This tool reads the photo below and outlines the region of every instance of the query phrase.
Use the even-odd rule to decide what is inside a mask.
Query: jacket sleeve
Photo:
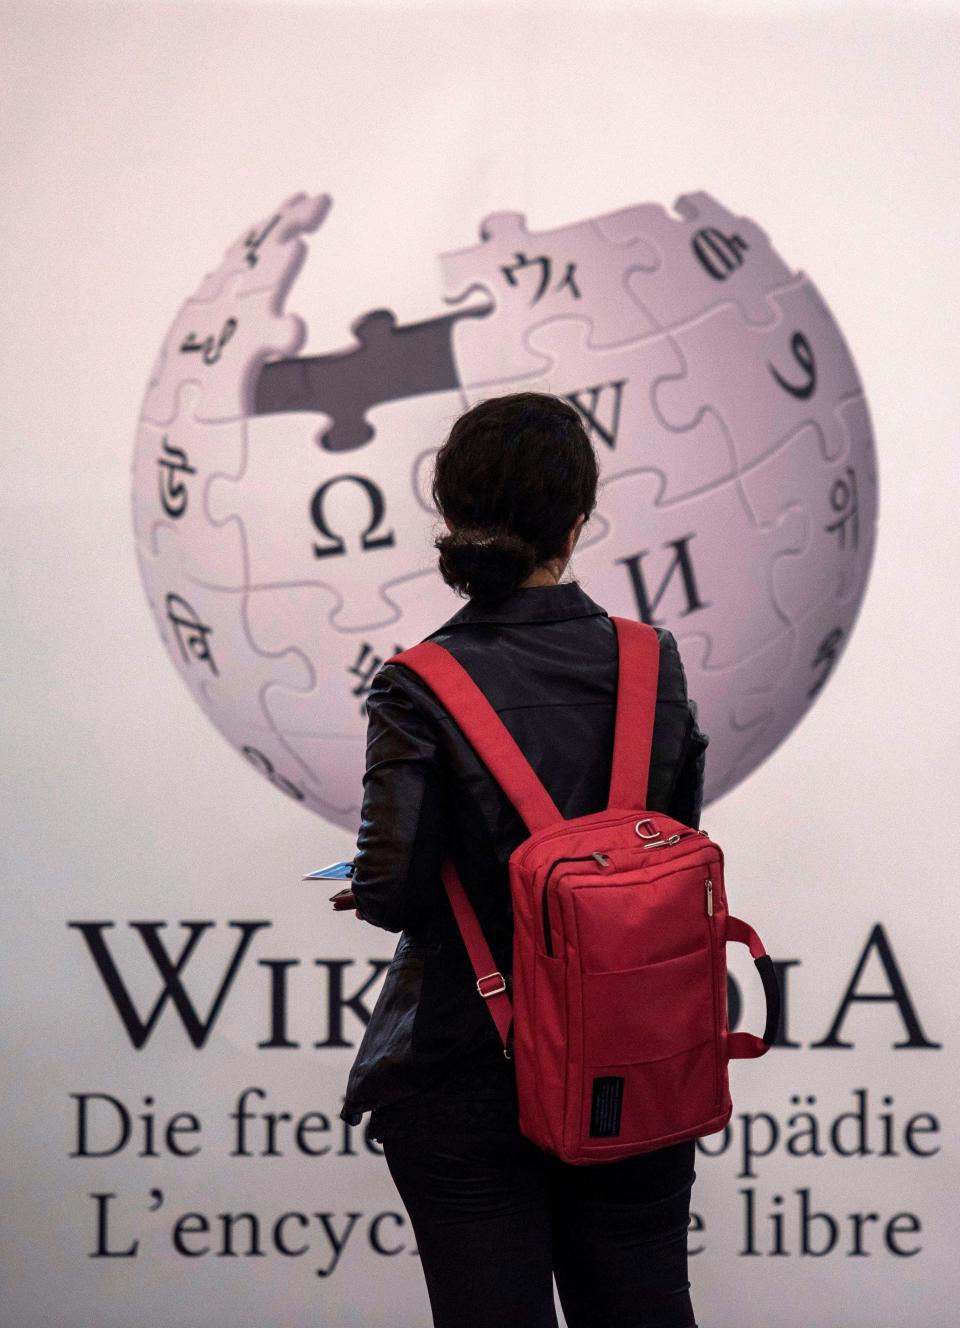
[[[702,809],[706,753],[710,737],[699,728],[697,702],[689,698],[686,677],[676,640],[672,633],[665,632],[669,647],[675,655],[682,705],[686,707],[685,726],[675,781],[670,801],[669,814],[686,825],[699,829]]]
[[[415,927],[435,907],[443,888],[439,871],[447,850],[439,736],[436,724],[422,711],[398,681],[397,672],[402,666],[385,664],[374,677],[366,702],[368,725],[361,817],[352,881],[354,897],[363,920],[392,932]]]
[[[670,814],[684,824],[699,829],[702,808],[705,768],[705,754],[709,741],[709,736],[700,729],[697,720],[697,704],[691,699],[688,703],[688,719],[687,730],[676,783],[674,789]]]

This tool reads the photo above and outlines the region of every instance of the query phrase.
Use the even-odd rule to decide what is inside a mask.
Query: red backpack
[[[764,1055],[776,1037],[780,1015],[780,989],[772,963],[754,929],[728,912],[721,849],[705,833],[645,807],[659,667],[659,640],[652,626],[614,615],[619,661],[615,736],[608,808],[565,820],[489,701],[454,657],[437,642],[424,641],[390,658],[417,672],[447,709],[527,825],[530,835],[510,854],[509,869],[514,921],[512,1003],[451,858],[442,865],[443,880],[477,979],[477,987],[516,1066],[521,1132],[536,1144],[574,1165],[619,1159],[718,1131],[732,1116],[727,1061]],[[725,945],[732,940],[748,946],[762,980],[767,1003],[763,1037],[728,1030]]]

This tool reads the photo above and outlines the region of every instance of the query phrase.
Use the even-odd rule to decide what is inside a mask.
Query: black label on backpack
[[[619,1134],[624,1082],[624,1077],[596,1077],[593,1082],[590,1137],[612,1137]]]

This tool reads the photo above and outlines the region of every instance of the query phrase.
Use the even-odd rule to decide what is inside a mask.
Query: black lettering
[[[566,399],[579,411],[585,422],[591,441],[596,433],[610,449],[614,451],[618,437],[623,389],[628,380],[622,379],[581,389],[569,394]],[[598,402],[606,389],[612,389],[614,396],[611,410],[612,418],[609,427],[604,426],[599,419]],[[585,406],[580,398],[582,393],[590,393],[590,406]]]
[[[902,1249],[893,1238],[901,1232],[918,1232],[922,1229],[919,1217],[915,1214],[907,1212],[901,1212],[892,1216],[888,1222],[884,1232],[885,1243],[891,1253],[900,1257],[911,1257],[921,1252],[922,1246],[918,1246],[912,1249]],[[903,1228],[904,1221],[907,1225]]]
[[[375,536],[374,532],[383,520],[385,513],[385,499],[382,491],[376,483],[367,477],[355,474],[344,474],[328,480],[316,490],[311,500],[309,509],[312,522],[328,542],[324,545],[313,543],[313,553],[317,558],[347,553],[347,547],[343,538],[331,530],[327,523],[324,511],[324,504],[327,494],[333,485],[344,482],[349,482],[359,485],[369,499],[371,513],[369,523],[361,534],[360,548],[362,552],[377,548],[396,545],[395,531],[390,530]]]
[[[115,924],[111,922],[77,922],[66,924],[81,932],[133,1046],[138,1050],[145,1045],[167,1001],[172,1000],[191,1042],[198,1048],[204,1045],[214,1025],[248,947],[256,931],[272,925],[269,921],[229,922],[229,926],[239,928],[242,935],[206,1019],[201,1020],[182,983],[180,975],[202,934],[216,923],[209,921],[180,923],[190,933],[178,959],[172,961],[159,938],[159,930],[168,924],[161,922],[132,922],[128,925],[138,932],[163,981],[163,988],[147,1020],[141,1019],[103,938],[103,932]]]
[[[723,281],[743,265],[742,251],[750,249],[748,244],[738,233],[728,237],[716,227],[708,226],[698,230],[690,241],[694,253],[704,270],[715,280]]]
[[[89,1258],[125,1258],[136,1257],[140,1241],[134,1240],[126,1250],[112,1250],[108,1248],[109,1243],[108,1232],[108,1205],[110,1200],[116,1198],[116,1192],[90,1193],[97,1206],[97,1245],[94,1251],[89,1252]]]
[[[679,616],[686,616],[695,611],[710,607],[710,602],[700,601],[687,545],[694,536],[692,532],[667,544],[675,550],[674,557],[663,577],[652,604],[648,595],[640,563],[651,550],[646,550],[614,561],[626,565],[631,581],[631,587],[637,603],[639,620],[653,625],[654,613],[674,574],[679,568],[687,601],[687,608]]]
[[[366,1026],[369,1022],[372,1012],[363,1002],[363,998],[374,984],[386,971],[391,961],[387,959],[371,959],[367,961],[372,971],[362,986],[349,996],[344,995],[344,972],[356,962],[351,959],[315,959],[316,965],[326,970],[328,977],[328,1021],[327,1036],[324,1040],[313,1043],[316,1048],[338,1047],[345,1048],[355,1045],[343,1036],[343,1012],[348,1009]]]
[[[907,1040],[892,1044],[895,1049],[914,1048],[937,1049],[943,1045],[928,1039],[923,1031],[903,978],[882,924],[877,923],[872,930],[842,999],[829,1032],[821,1041],[812,1043],[810,1047],[852,1048],[855,1044],[840,1040],[839,1032],[850,1006],[855,1002],[893,1002],[897,1007],[908,1034]],[[858,982],[872,950],[875,949],[890,984],[889,992],[863,993],[856,990]]]
[[[269,959],[262,959],[257,961],[259,965],[269,968],[271,973],[271,1031],[269,1039],[257,1043],[257,1048],[272,1048],[295,1049],[302,1045],[287,1038],[286,1022],[287,1002],[287,970],[301,963],[296,959],[273,960]]]
[[[375,1252],[384,1256],[394,1256],[401,1253],[405,1247],[402,1243],[389,1248],[383,1245],[379,1233],[380,1225],[384,1220],[389,1219],[398,1227],[405,1225],[405,1220],[402,1214],[391,1212],[384,1212],[377,1215],[370,1224],[368,1235],[369,1243]]]
[[[769,371],[780,386],[787,392],[798,399],[805,400],[811,397],[815,391],[817,378],[815,357],[810,343],[802,332],[795,331],[791,339],[791,348],[797,363],[806,374],[806,382],[799,384],[792,384],[783,377],[773,365],[768,364]]]

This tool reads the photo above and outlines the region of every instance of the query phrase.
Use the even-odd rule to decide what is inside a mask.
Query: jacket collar
[[[557,621],[595,615],[607,615],[607,610],[595,602],[575,580],[552,585],[520,587],[504,599],[491,606],[483,606],[472,598],[435,631],[440,631],[472,623],[527,623]]]

